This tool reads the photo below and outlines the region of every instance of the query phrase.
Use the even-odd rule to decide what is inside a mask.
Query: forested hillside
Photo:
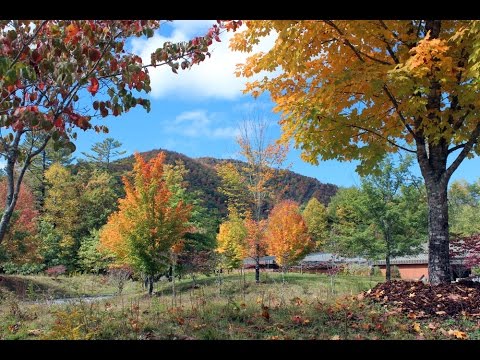
[[[167,150],[159,149],[141,153],[144,158],[148,160],[156,156],[160,151],[164,151],[166,155],[166,162],[172,164],[179,160],[183,161],[189,172],[185,179],[189,184],[189,190],[194,191],[201,191],[204,195],[204,204],[208,209],[217,208],[222,215],[226,214],[225,196],[217,190],[220,183],[220,179],[215,169],[216,165],[226,161],[234,163],[240,170],[245,163],[237,160],[225,160],[208,157],[200,158],[191,158],[183,154]],[[288,170],[277,171],[273,181],[276,194],[281,194],[282,198],[295,200],[301,204],[306,202],[313,196],[326,205],[329,203],[330,199],[337,192],[338,186],[331,184],[324,184],[316,179],[298,174]],[[114,172],[118,174],[122,174],[131,170],[133,165],[133,155],[113,162],[111,167]],[[268,209],[273,208],[272,204],[268,204]]]

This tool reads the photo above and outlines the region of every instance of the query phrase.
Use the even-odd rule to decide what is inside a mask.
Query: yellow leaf
[[[413,330],[418,333],[420,333],[421,329],[420,324],[418,322],[414,322],[412,325]]]
[[[458,339],[468,339],[468,335],[464,332],[457,330],[449,330],[448,333],[448,335],[453,336]]]

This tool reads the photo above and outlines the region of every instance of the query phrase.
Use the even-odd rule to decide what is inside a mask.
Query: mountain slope
[[[158,149],[140,153],[147,161],[156,156],[159,152],[164,151],[166,155],[166,162],[171,164],[178,160],[183,161],[189,172],[185,179],[189,184],[189,189],[193,191],[200,190],[204,195],[204,204],[207,208],[212,209],[216,208],[222,216],[226,214],[226,197],[217,191],[220,184],[220,179],[215,170],[215,165],[225,162],[233,162],[237,167],[241,168],[244,163],[237,160],[232,160],[218,159],[209,157],[197,158],[191,158],[183,154],[167,150]],[[275,194],[283,193],[282,197],[295,200],[300,203],[306,202],[313,196],[326,205],[329,203],[331,197],[335,194],[338,189],[337,185],[329,184],[324,184],[314,178],[304,176],[288,170],[278,171],[272,181]],[[133,155],[116,161],[111,164],[112,170],[117,173],[124,173],[130,171],[133,166]],[[267,209],[271,208],[273,204],[268,204]]]

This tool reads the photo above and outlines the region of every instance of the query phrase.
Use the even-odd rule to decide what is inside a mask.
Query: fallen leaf
[[[413,330],[416,332],[420,333],[421,329],[420,324],[418,322],[414,322],[412,325]]]
[[[42,334],[42,330],[38,329],[30,329],[32,330],[28,330],[27,333],[30,336],[38,336]]]
[[[457,330],[451,330],[451,328],[448,332],[448,335],[453,336],[458,339],[468,339],[468,335],[464,332]]]
[[[340,336],[339,335],[335,335],[331,337],[330,340],[340,340]]]

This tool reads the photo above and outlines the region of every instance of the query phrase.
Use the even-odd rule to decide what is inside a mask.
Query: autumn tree
[[[216,166],[216,170],[221,180],[221,184],[218,190],[227,197],[227,208],[234,208],[235,210],[240,216],[245,217],[248,211],[250,210],[252,202],[249,195],[249,191],[244,177],[233,163],[229,162],[225,162]]]
[[[80,211],[79,224],[77,236],[80,239],[85,236],[90,236],[91,230],[97,230],[107,223],[108,218],[113,211],[117,210],[117,202],[118,198],[114,188],[115,178],[104,170],[96,169],[92,171],[82,169],[74,176],[74,180],[79,191],[79,207]]]
[[[447,199],[448,181],[465,158],[474,156],[480,152],[478,142],[480,131],[479,109],[480,39],[480,21],[456,20],[424,20],[301,20],[283,20],[247,21],[245,31],[236,34],[231,43],[233,50],[251,52],[253,45],[268,34],[277,33],[276,41],[269,51],[252,55],[238,68],[237,75],[251,77],[263,71],[279,72],[248,83],[246,90],[256,96],[268,90],[282,115],[283,141],[294,140],[296,147],[302,148],[302,158],[316,165],[319,159],[360,160],[359,172],[369,172],[385,154],[402,150],[416,155],[426,186],[429,212],[429,280],[433,285],[450,281],[448,206]]]
[[[283,164],[288,150],[287,146],[277,144],[269,141],[267,134],[269,122],[267,118],[257,111],[252,111],[244,120],[240,125],[240,134],[237,138],[237,142],[240,147],[240,154],[247,163],[243,168],[245,182],[253,204],[252,220],[260,222],[262,218],[267,199],[272,196],[272,187],[269,182],[275,174],[275,168],[279,168]],[[260,258],[262,255],[262,243],[252,243],[255,263],[255,279],[258,284],[260,280]],[[254,237],[256,239],[260,241],[261,237]],[[261,226],[258,223],[256,227]]]
[[[72,155],[72,150],[66,147],[54,149],[54,142],[49,142],[40,154],[32,159],[32,160],[25,175],[25,183],[31,188],[36,200],[37,209],[42,213],[44,209],[44,205],[46,193],[46,184],[45,173],[52,164],[58,163],[64,166],[70,165],[74,159]],[[42,143],[43,139],[37,136],[34,140],[32,133],[26,133],[24,142],[21,146],[28,146],[32,140],[35,141],[34,147],[38,147]]]
[[[265,235],[267,224],[266,219],[258,220],[252,219],[251,216],[247,216],[244,220],[244,225],[246,230],[246,234],[244,246],[244,254],[255,261],[256,265],[259,258],[267,255],[267,248]]]
[[[40,262],[39,249],[39,239],[35,236],[38,230],[37,223],[39,213],[35,208],[34,197],[32,191],[26,185],[22,185],[19,193],[18,204],[12,218],[10,225],[7,229],[5,240],[0,248],[0,260],[7,262],[14,266],[18,266],[30,263]],[[4,204],[7,191],[7,182],[5,178],[0,181],[0,209]]]
[[[290,265],[291,265],[313,249],[315,245],[308,233],[308,230],[304,220],[300,213],[299,204],[291,200],[284,200],[276,205],[272,210],[268,219],[268,223],[266,233],[266,241],[268,253],[275,256],[277,262],[282,268],[284,273]]]
[[[55,162],[46,172],[45,175],[47,187],[44,210],[42,215],[42,219],[45,223],[42,230],[46,231],[48,224],[52,226],[47,242],[44,246],[52,248],[44,250],[52,253],[59,260],[56,260],[62,264],[72,268],[74,265],[76,253],[80,245],[79,240],[76,235],[82,224],[81,220],[81,199],[80,190],[76,181],[70,170]],[[57,247],[60,251],[56,251]]]
[[[100,142],[95,143],[91,148],[91,153],[82,152],[86,159],[94,163],[98,167],[108,170],[110,169],[110,162],[116,158],[126,153],[126,151],[120,150],[122,143],[114,138],[109,137],[104,140]]]
[[[327,210],[325,206],[314,197],[312,197],[308,202],[305,208],[302,213],[302,215],[307,226],[310,235],[312,239],[316,244],[316,248],[321,248],[325,242],[327,238],[328,234],[328,221]]]
[[[234,269],[240,267],[246,255],[245,251],[246,247],[245,240],[247,236],[247,230],[243,220],[239,215],[234,208],[230,208],[227,220],[220,224],[219,231],[217,237],[217,242],[218,244],[217,251],[222,257],[222,264],[228,269]]]
[[[209,54],[208,47],[214,40],[219,41],[220,29],[235,30],[242,22],[224,21],[214,25],[205,36],[195,38],[187,42],[174,43],[166,42],[152,54],[149,63],[145,64],[140,56],[124,49],[125,43],[133,37],[152,37],[163,21],[157,20],[1,20],[0,25],[0,129],[0,152],[6,159],[7,190],[5,207],[0,222],[0,243],[4,239],[8,225],[18,199],[21,184],[26,171],[35,157],[43,151],[49,142],[53,141],[55,149],[66,147],[73,152],[78,130],[109,131],[104,125],[93,124],[92,119],[103,118],[109,115],[118,116],[138,105],[149,111],[150,101],[140,96],[142,92],[150,92],[149,68],[168,64],[175,73],[180,69],[186,69],[203,61]],[[24,141],[27,133],[31,134],[32,141]],[[16,166],[19,170],[15,175]]]
[[[185,179],[189,172],[183,161],[179,160],[172,164],[165,164],[163,177],[172,195],[172,205],[176,205],[179,201],[192,206],[189,222],[190,228],[184,237],[182,250],[173,266],[177,268],[175,272],[180,275],[188,272],[192,277],[195,287],[195,275],[197,272],[204,273],[209,273],[213,270],[216,260],[215,254],[217,230],[219,223],[218,214],[214,211],[208,210],[204,207],[203,194],[201,191],[188,191],[188,183]]]
[[[152,294],[154,276],[167,268],[171,263],[172,256],[178,253],[181,248],[183,237],[190,227],[188,223],[191,211],[191,205],[184,204],[182,200],[176,201],[173,197],[164,178],[164,169],[165,153],[161,152],[147,163],[137,152],[135,159],[132,182],[124,176],[126,196],[119,200],[119,210],[110,216],[108,222],[102,230],[100,236],[101,246],[115,254],[117,263],[132,265],[137,271],[147,274],[149,286],[148,293]]]

